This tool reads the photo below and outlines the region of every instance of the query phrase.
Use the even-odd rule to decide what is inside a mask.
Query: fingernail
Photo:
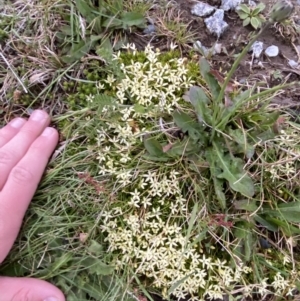
[[[43,111],[39,110],[36,110],[31,114],[30,119],[34,121],[41,121],[46,119],[47,118],[47,114]]]
[[[53,134],[55,130],[53,128],[49,127],[48,127],[46,128],[45,128],[41,135],[42,136],[49,136]]]
[[[55,297],[47,297],[47,298],[42,301],[60,301]]]
[[[25,121],[25,120],[21,118],[17,118],[13,120],[10,122],[10,125],[15,128],[20,128],[24,125]]]

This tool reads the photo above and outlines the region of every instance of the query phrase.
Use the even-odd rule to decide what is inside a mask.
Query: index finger
[[[22,223],[23,218],[29,204],[34,194],[48,162],[49,158],[58,142],[58,134],[55,129],[47,127],[39,137],[33,142],[24,156],[11,171],[3,189],[0,193],[0,263],[4,260],[17,236]]]

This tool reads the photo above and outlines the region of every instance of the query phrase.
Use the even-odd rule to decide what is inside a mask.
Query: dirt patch
[[[255,32],[251,26],[244,27],[240,18],[235,11],[225,12],[224,20],[230,25],[225,33],[218,39],[208,31],[204,22],[204,18],[199,17],[191,14],[191,8],[194,3],[193,1],[179,0],[175,0],[171,13],[168,13],[169,7],[163,8],[163,12],[155,8],[149,12],[149,18],[154,24],[158,24],[161,14],[168,15],[169,20],[187,24],[187,32],[193,33],[192,39],[187,39],[186,44],[180,46],[184,52],[189,52],[193,47],[194,41],[199,41],[208,48],[213,47],[216,42],[221,43],[223,51],[219,54],[214,55],[209,59],[212,67],[224,73],[230,69],[235,59],[236,55],[240,53]],[[291,25],[284,25],[277,24],[267,29],[259,39],[264,45],[264,49],[272,45],[279,46],[279,55],[271,58],[262,53],[259,59],[254,58],[250,52],[243,60],[235,73],[235,79],[241,83],[253,83],[259,81],[266,83],[270,87],[286,82],[295,81],[300,80],[300,69],[293,69],[288,63],[289,60],[300,61],[300,46],[299,33],[296,26],[300,15],[296,13],[293,17]],[[131,36],[131,41],[137,44],[138,48],[142,49],[149,43],[162,51],[169,49],[170,44],[174,39],[171,33],[169,36],[156,34],[151,36],[143,34],[140,32]],[[299,92],[294,89],[284,95],[285,101],[290,98],[291,104],[299,103]],[[219,8],[221,0],[211,0],[205,2]],[[274,2],[270,0],[265,0],[266,8],[267,13],[270,7]]]

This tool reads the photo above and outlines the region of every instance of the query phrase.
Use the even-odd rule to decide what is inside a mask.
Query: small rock
[[[193,46],[194,46],[195,49],[198,50],[206,57],[209,55],[213,55],[217,53],[218,54],[222,52],[222,45],[221,43],[217,43],[213,46],[215,47],[208,48],[201,43],[200,41],[196,41]]]
[[[223,20],[224,18],[224,10],[220,9],[217,9],[214,14],[210,17],[205,19],[204,21],[208,29],[212,34],[216,34],[218,38],[219,38],[224,31],[228,28],[228,24]]]
[[[224,10],[224,11],[233,10],[237,8],[242,2],[245,2],[242,0],[222,0],[222,3],[220,8]]]
[[[257,6],[256,2],[255,2],[251,0],[249,0],[248,3],[248,4],[251,8],[255,8]]]
[[[255,43],[251,46],[250,51],[252,51],[255,58],[259,58],[259,57],[261,54],[263,50],[263,42],[255,41],[257,42],[253,42]]]
[[[299,65],[296,61],[292,60],[290,60],[289,59],[288,64],[291,68],[297,68]]]
[[[262,249],[267,249],[271,248],[271,246],[269,242],[265,239],[263,238],[259,238],[260,245]]]
[[[215,9],[216,8],[206,3],[202,2],[198,2],[192,7],[191,12],[191,13],[198,16],[203,17],[207,16],[214,12]]]
[[[222,44],[220,43],[216,43],[214,46],[214,55],[215,53],[220,54],[222,51]]]
[[[206,46],[202,45],[202,44],[199,40],[195,42],[194,45],[193,45],[195,49],[200,51],[205,57],[209,54],[209,50]]]
[[[279,53],[279,48],[277,46],[273,45],[268,47],[267,47],[265,51],[265,54],[269,57],[276,57]]]
[[[156,25],[151,24],[149,25],[143,30],[143,34],[150,34],[154,33],[156,29],[155,26]]]

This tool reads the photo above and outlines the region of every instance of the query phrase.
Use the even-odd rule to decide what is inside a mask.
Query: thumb
[[[0,301],[65,301],[65,297],[60,290],[51,284],[45,281],[36,279],[28,278],[18,278],[0,277]]]

